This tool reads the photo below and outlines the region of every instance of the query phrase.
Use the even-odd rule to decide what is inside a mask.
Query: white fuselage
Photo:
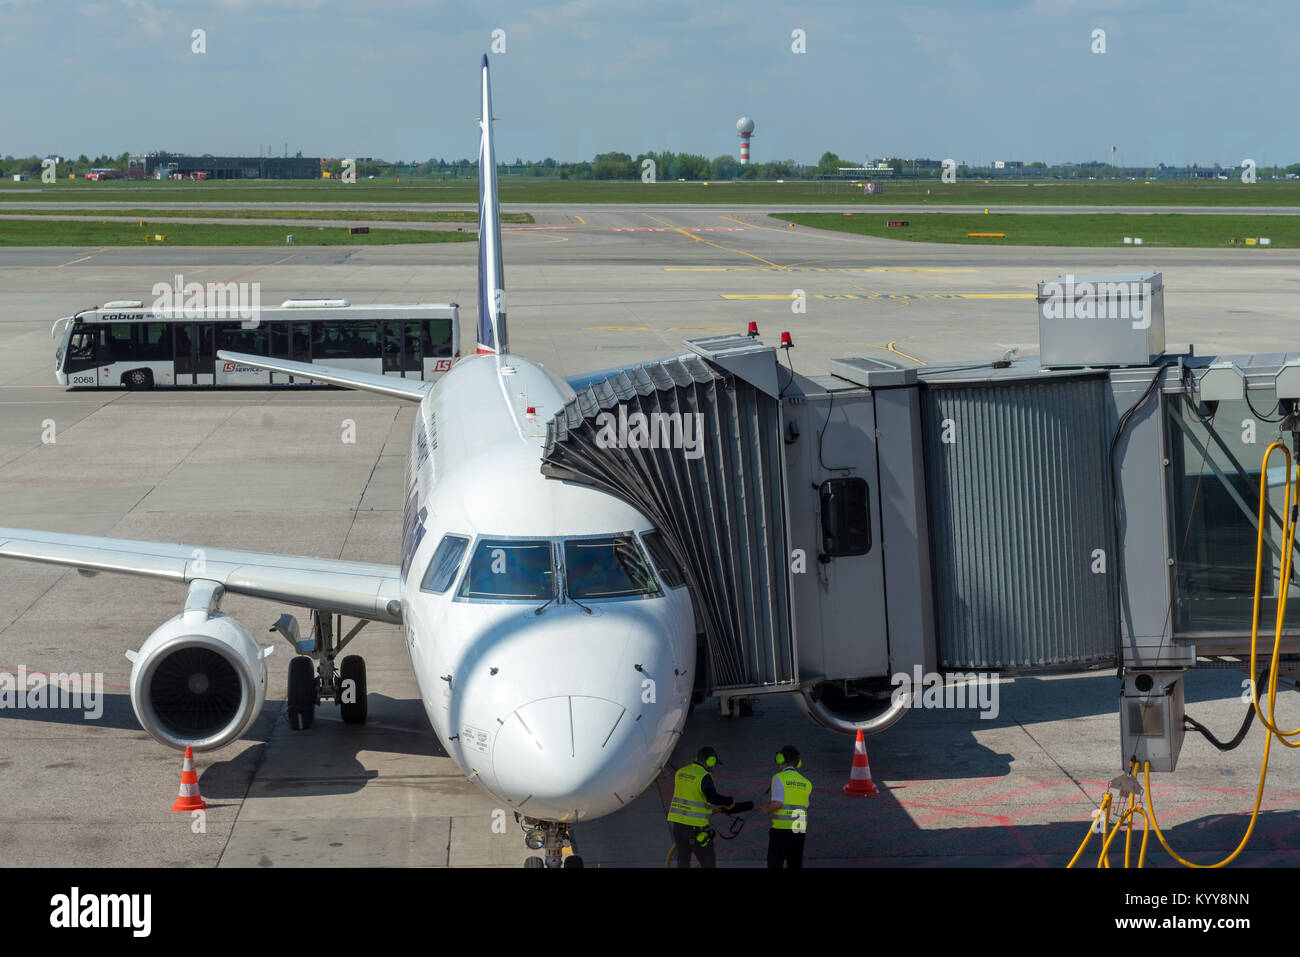
[[[564,567],[558,568],[555,600],[469,600],[456,594],[479,538],[557,541],[651,531],[653,525],[643,514],[611,495],[583,485],[546,478],[539,472],[547,421],[574,394],[565,383],[541,367],[515,356],[484,355],[457,362],[420,404],[412,434],[401,592],[406,641],[426,713],[449,754],[474,783],[530,818],[571,822],[599,817],[630,803],[655,777],[675,746],[687,714],[695,664],[694,619],[686,587],[661,587],[654,596],[583,602],[589,612],[566,596]],[[440,595],[421,589],[421,581],[439,543],[448,533],[471,540],[453,585]]]

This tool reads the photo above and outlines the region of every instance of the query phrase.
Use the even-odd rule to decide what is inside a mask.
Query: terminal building
[[[253,157],[197,156],[163,153],[152,153],[130,158],[130,175],[137,178],[171,178],[175,176],[185,179],[320,179],[320,162],[319,157]]]

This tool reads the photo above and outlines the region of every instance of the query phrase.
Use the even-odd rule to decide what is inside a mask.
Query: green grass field
[[[37,209],[13,209],[0,205],[0,212],[5,215],[46,216],[130,216],[145,220],[154,217],[181,218],[228,219],[263,218],[336,221],[340,220],[410,222],[433,222],[478,223],[478,211],[436,210],[417,211],[396,209],[362,210],[331,209],[327,210],[306,210],[256,209],[252,210],[204,209],[124,208],[91,209],[73,208]],[[528,224],[536,221],[529,212],[502,212],[501,217],[503,223]]]
[[[1269,237],[1271,248],[1300,248],[1300,215],[1276,215],[1116,214],[967,214],[926,212],[901,214],[783,213],[771,217],[804,226],[906,241],[978,245],[1075,246],[1124,246],[1122,237],[1141,237],[1144,246],[1173,247],[1247,248],[1245,238]],[[1007,238],[967,238],[970,232],[1002,232]],[[908,227],[888,227],[885,222],[892,219],[910,222]]]
[[[0,246],[145,246],[145,235],[163,234],[165,246],[286,246],[286,235],[292,234],[297,246],[346,245],[373,245],[476,241],[477,233],[471,231],[374,229],[368,234],[350,235],[345,227],[189,224],[159,224],[141,228],[135,223],[32,220],[0,220]]]
[[[1223,181],[1046,181],[995,181],[963,180],[947,186],[933,179],[885,182],[885,193],[870,197],[844,183],[833,193],[817,182],[659,183],[518,179],[505,177],[500,180],[501,201],[508,203],[545,204],[623,203],[816,204],[859,204],[863,206],[930,205],[1183,205],[1300,206],[1300,180],[1264,180],[1247,185],[1234,178]],[[50,185],[35,182],[0,184],[0,206],[54,201],[59,202],[115,201],[146,206],[152,201],[270,203],[452,203],[477,204],[477,184],[475,180],[390,182],[365,180],[352,184],[328,181],[235,181],[225,182],[114,181],[94,182],[62,180]]]

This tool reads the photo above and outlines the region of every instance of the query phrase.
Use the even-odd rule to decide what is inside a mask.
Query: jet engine
[[[133,664],[130,682],[131,701],[139,722],[156,740],[178,749],[214,750],[240,737],[260,711],[265,700],[267,679],[264,657],[272,650],[259,648],[249,632],[235,619],[196,603],[155,630],[137,652],[127,652]]]

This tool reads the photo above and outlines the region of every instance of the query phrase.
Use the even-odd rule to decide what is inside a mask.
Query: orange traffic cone
[[[878,794],[879,792],[872,780],[865,743],[864,732],[859,728],[856,738],[854,754],[850,774],[850,780],[844,787],[844,792],[849,795],[861,796]]]
[[[194,763],[192,747],[186,746],[179,795],[171,810],[175,812],[185,812],[206,809],[207,805],[203,800],[200,793],[197,774]]]

